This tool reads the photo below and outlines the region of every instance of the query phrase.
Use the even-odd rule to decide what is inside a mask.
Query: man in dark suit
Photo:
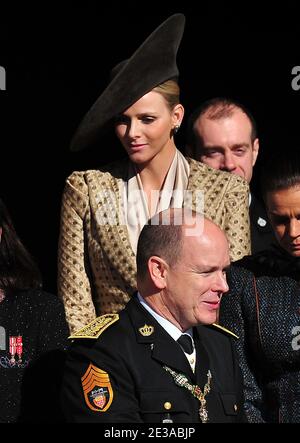
[[[226,171],[241,176],[250,184],[259,150],[259,140],[257,136],[256,122],[248,109],[243,105],[232,99],[218,97],[209,100],[200,105],[190,116],[187,129],[187,140],[186,153],[190,156],[215,169]],[[276,242],[264,205],[252,192],[249,197],[249,209],[251,233],[251,244],[252,254],[268,249]]]
[[[73,341],[66,364],[62,395],[62,403],[68,422],[155,422],[159,423],[236,422],[243,421],[243,396],[239,369],[236,361],[232,343],[236,338],[231,332],[213,324],[216,320],[221,297],[228,289],[225,272],[229,264],[228,242],[222,230],[203,216],[185,209],[170,209],[160,213],[145,226],[140,234],[137,251],[137,271],[138,293],[129,301],[122,313],[101,316],[72,336]]]

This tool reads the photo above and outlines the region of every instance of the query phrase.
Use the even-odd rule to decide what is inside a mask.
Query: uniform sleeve
[[[63,381],[61,402],[66,420],[73,423],[140,423],[142,420],[139,411],[139,404],[134,390],[135,382],[128,370],[124,361],[118,354],[117,349],[114,349],[102,351],[90,349],[89,343],[84,348],[75,344],[75,349],[71,348],[66,362]]]
[[[249,351],[248,337],[254,332],[249,329],[249,325],[243,304],[244,298],[247,298],[246,291],[252,291],[253,284],[252,279],[252,273],[236,268],[231,271],[228,282],[231,291],[222,297],[220,312],[220,324],[233,332],[239,337],[235,342],[235,350],[237,355],[243,378],[244,390],[244,409],[248,421],[254,423],[259,423],[264,422],[261,413],[263,398],[261,389],[252,368],[253,364]],[[253,300],[255,300],[255,294],[253,294]]]
[[[60,233],[58,251],[58,293],[64,303],[67,320],[71,333],[83,327],[96,317],[95,310],[92,298],[91,285],[88,276],[88,264],[85,241],[85,219],[88,209],[88,190],[82,174],[75,172],[67,179],[62,199],[61,212]]]
[[[242,258],[242,257],[251,253],[250,227],[249,216],[249,188],[247,182],[233,174],[230,174],[230,181],[229,179],[225,195],[225,212],[226,216],[224,228],[229,242],[230,250],[230,255],[231,261],[236,261]]]

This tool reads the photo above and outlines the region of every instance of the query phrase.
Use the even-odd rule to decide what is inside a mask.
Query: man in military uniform
[[[219,326],[214,326],[222,294],[228,290],[225,273],[229,263],[228,243],[222,229],[201,215],[184,209],[169,209],[160,213],[143,228],[139,238],[137,253],[137,269],[138,293],[129,302],[121,313],[101,316],[72,336],[73,340],[66,365],[62,396],[62,404],[68,421],[79,422],[161,422],[193,422],[234,422],[243,421],[242,388],[239,371],[232,346],[233,334]]]

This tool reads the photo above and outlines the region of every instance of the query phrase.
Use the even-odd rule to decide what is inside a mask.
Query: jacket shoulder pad
[[[77,339],[81,338],[88,339],[96,339],[110,326],[114,323],[119,320],[119,314],[106,314],[101,316],[100,316],[70,336],[69,339]]]
[[[239,337],[231,331],[224,327],[219,325],[220,324],[216,324],[214,323],[209,326],[213,328],[214,329],[220,331],[218,332],[223,332],[228,335],[230,335],[236,338],[237,339],[239,339]]]

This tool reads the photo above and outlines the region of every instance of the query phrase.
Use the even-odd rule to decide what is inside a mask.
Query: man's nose
[[[222,281],[222,286],[223,290],[222,288],[223,293],[227,292],[229,291],[229,287],[227,281],[226,276],[223,276]]]
[[[230,172],[231,172],[236,169],[236,162],[233,154],[231,151],[224,153],[223,162],[223,167],[222,169],[227,171]]]
[[[299,220],[292,218],[289,224],[289,236],[293,238],[300,236],[300,220]]]
[[[217,292],[225,293],[226,292],[230,289],[229,288],[227,281],[226,276],[223,272],[220,272],[220,273],[217,277],[214,290]]]

